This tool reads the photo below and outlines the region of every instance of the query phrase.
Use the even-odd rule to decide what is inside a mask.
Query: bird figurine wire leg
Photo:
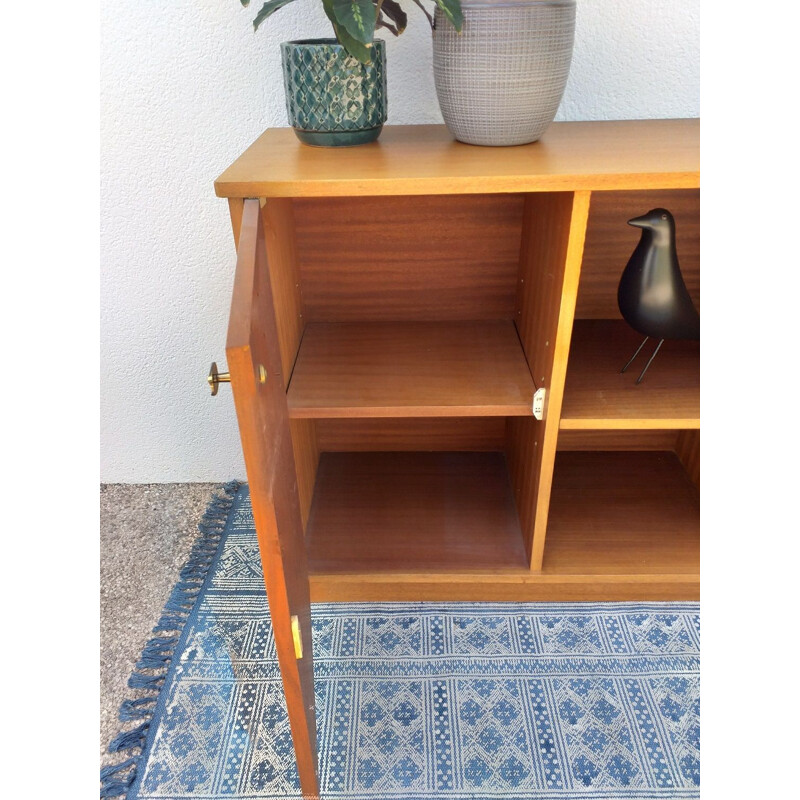
[[[665,340],[666,339],[662,338],[651,355],[638,377],[635,383],[637,386],[641,383],[645,374],[658,353]],[[621,373],[624,373],[639,353],[649,337],[645,337],[645,339],[639,347],[636,352],[626,365],[622,368]]]
[[[637,357],[646,343],[650,337],[646,335],[644,339],[641,343],[632,356],[629,360],[620,371],[620,373],[625,373],[629,367]]]

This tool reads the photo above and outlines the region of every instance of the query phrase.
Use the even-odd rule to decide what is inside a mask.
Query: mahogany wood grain
[[[673,213],[676,221],[676,244],[681,271],[696,307],[700,308],[700,194],[698,189],[667,190],[655,189],[646,191],[604,192],[594,194],[588,224],[576,313],[576,318],[620,318],[617,302],[617,288],[623,271],[641,236],[641,230],[628,225],[626,220],[639,216],[656,207],[665,207]]]
[[[315,148],[302,145],[290,129],[268,129],[215,182],[217,197],[324,196],[457,194],[699,187],[699,119],[667,120],[556,122],[549,127],[539,142],[513,148],[476,147],[457,142],[443,125],[386,126],[377,142],[356,148]]]
[[[316,420],[316,444],[320,452],[393,451],[502,451],[504,447],[506,420],[502,417],[474,417],[452,418],[427,418],[325,419]]]
[[[608,451],[618,450],[633,451],[641,450],[650,451],[675,451],[677,439],[680,432],[669,430],[638,429],[634,430],[566,430],[562,428],[558,434],[557,451],[568,450],[573,451],[578,450],[589,451],[593,450]]]
[[[690,479],[699,493],[700,489],[700,430],[686,430],[679,432],[676,444],[675,451]]]
[[[394,453],[323,453],[320,459],[315,494],[308,526],[308,548],[311,570],[316,573],[440,571],[522,569],[526,563],[525,554],[505,463],[502,453]]]
[[[363,323],[314,323],[307,325],[288,393],[290,414],[293,418],[479,416],[531,415],[533,384],[511,320],[487,322]]]
[[[556,460],[543,571],[551,575],[644,575],[683,574],[699,580],[699,503],[696,491],[675,453],[641,452],[560,452]]]
[[[475,195],[471,196],[384,197],[299,199],[294,201],[298,259],[304,307],[306,321],[354,321],[512,319],[514,311],[516,275],[519,253],[523,199],[521,195]]]
[[[658,341],[651,339],[637,359],[625,373],[619,372],[644,339],[622,320],[575,320],[560,425],[561,429],[690,429],[700,427],[700,342],[670,340],[664,343],[641,384],[637,385],[636,379]]]
[[[318,797],[315,714],[308,572],[299,498],[296,486],[294,457],[271,285],[263,223],[258,200],[246,200],[244,206],[226,349],[267,593],[278,659],[282,676],[302,791],[306,797]],[[299,618],[303,649],[303,658],[296,659],[291,627],[291,616]],[[268,378],[262,382],[262,366]]]
[[[544,420],[539,422],[532,418],[508,421],[507,456],[524,538],[532,570],[540,570],[545,541],[550,491],[566,369],[590,198],[589,192],[533,194],[526,198],[518,285],[517,328],[536,387],[546,389]]]

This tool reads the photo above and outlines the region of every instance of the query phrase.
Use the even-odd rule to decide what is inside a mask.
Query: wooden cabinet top
[[[553,123],[538,143],[509,147],[478,147],[457,142],[443,125],[414,125],[386,126],[378,142],[351,148],[319,148],[301,145],[290,128],[268,129],[215,181],[215,190],[218,197],[405,195],[667,188],[695,188],[699,186],[699,119],[572,122]]]

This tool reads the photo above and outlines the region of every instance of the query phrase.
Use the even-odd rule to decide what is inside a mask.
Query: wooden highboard
[[[639,235],[625,221],[661,205],[676,217],[678,254],[688,288],[699,308],[699,120],[554,123],[539,143],[511,148],[479,148],[455,142],[443,126],[388,126],[375,144],[341,150],[304,147],[289,129],[269,129],[215,182],[217,196],[228,198],[238,256],[226,352],[303,795],[318,795],[310,610],[313,601],[564,600],[695,599],[699,594],[699,344],[667,342],[641,385],[620,370],[640,339],[621,319],[616,304],[616,284]]]

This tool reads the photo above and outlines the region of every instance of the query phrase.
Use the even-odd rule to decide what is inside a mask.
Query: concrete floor
[[[105,484],[100,487],[101,589],[101,697],[100,742],[102,763],[116,763],[125,759],[105,752],[108,744],[122,727],[116,715],[123,699],[145,695],[127,688],[127,681],[143,646],[152,635],[151,630],[160,617],[161,611],[198,534],[197,525],[219,484],[196,483],[192,484]]]

